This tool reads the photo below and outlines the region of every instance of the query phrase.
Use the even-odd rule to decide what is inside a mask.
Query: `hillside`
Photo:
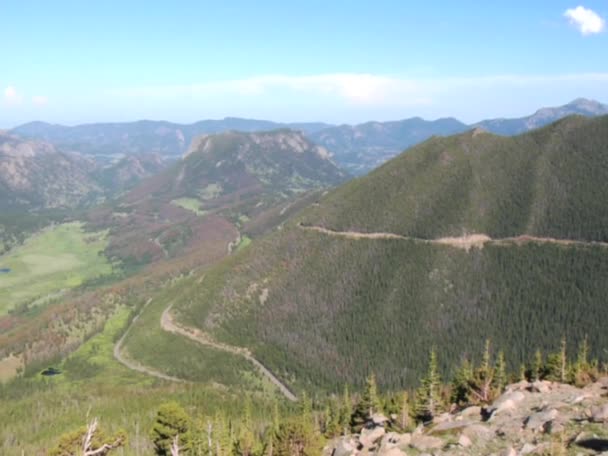
[[[159,156],[148,155],[132,156],[117,159],[107,165],[92,158],[78,153],[61,151],[50,143],[39,140],[25,140],[11,134],[0,134],[0,209],[13,212],[67,209],[93,205],[112,197],[133,186],[143,178],[152,175],[167,167],[167,160]]]
[[[595,348],[608,344],[602,322],[608,317],[603,297],[607,294],[607,206],[599,196],[607,192],[608,164],[604,146],[608,141],[608,117],[590,120],[575,116],[523,136],[506,138],[475,131],[447,138],[434,138],[404,153],[364,178],[353,180],[320,199],[280,230],[258,241],[206,275],[200,284],[191,287],[173,308],[182,324],[198,327],[221,342],[249,347],[260,360],[294,385],[335,388],[344,383],[360,384],[368,371],[375,370],[383,386],[411,386],[423,371],[429,346],[436,346],[446,366],[455,364],[463,355],[478,356],[487,337],[503,350],[511,366],[526,361],[532,348],[549,349],[563,335],[576,344],[586,333]],[[477,233],[475,243],[460,236]]]
[[[92,160],[79,155],[60,152],[51,144],[36,140],[26,141],[10,135],[0,135],[0,210],[59,208],[73,207],[94,200],[104,194],[101,186],[90,177],[96,166]]]
[[[346,175],[335,166],[324,149],[309,142],[301,133],[288,130],[277,130],[272,132],[244,133],[231,132],[197,137],[185,157],[162,172],[143,181],[112,204],[100,207],[90,212],[88,219],[96,229],[110,229],[110,243],[107,254],[137,264],[174,256],[193,248],[192,243],[219,229],[226,233],[233,231],[232,239],[237,237],[240,230],[247,224],[255,224],[262,215],[269,221],[267,211],[280,204],[299,199],[304,193],[335,185],[345,179]]]

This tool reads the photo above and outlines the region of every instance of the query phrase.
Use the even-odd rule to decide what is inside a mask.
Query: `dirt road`
[[[257,369],[273,383],[288,400],[292,401],[296,401],[297,397],[290,391],[288,387],[252,355],[248,349],[241,347],[237,347],[214,341],[210,336],[195,328],[187,328],[175,322],[170,312],[172,305],[169,305],[162,314],[161,319],[161,327],[166,331],[186,337],[202,345],[205,345],[216,349],[225,351],[243,357],[253,364]]]

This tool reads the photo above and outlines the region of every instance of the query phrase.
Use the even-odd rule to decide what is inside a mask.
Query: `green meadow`
[[[74,222],[55,226],[44,230],[32,236],[19,246],[0,257],[0,268],[7,268],[11,271],[0,275],[0,315],[6,314],[10,310],[21,304],[44,298],[66,289],[77,287],[86,281],[112,272],[112,267],[103,253],[107,243],[106,233],[95,233],[85,232],[82,223]]]
[[[207,212],[201,209],[201,202],[194,198],[182,197],[184,198],[179,198],[171,201],[171,204],[178,206],[182,208],[193,212],[198,215],[203,215]]]

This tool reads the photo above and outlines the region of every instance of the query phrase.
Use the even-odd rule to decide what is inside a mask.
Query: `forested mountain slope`
[[[564,335],[575,345],[586,335],[599,352],[608,345],[604,324],[608,316],[605,298],[608,294],[608,249],[598,241],[606,241],[608,206],[600,196],[606,194],[608,178],[608,117],[592,119],[573,117],[520,137],[503,138],[475,131],[448,138],[434,138],[391,161],[368,176],[350,182],[328,194],[279,231],[260,240],[205,275],[200,284],[192,285],[174,306],[184,324],[195,325],[223,342],[248,346],[261,361],[293,384],[335,387],[343,383],[360,383],[369,371],[375,371],[381,383],[388,386],[412,385],[423,371],[429,348],[435,346],[446,366],[455,364],[463,355],[479,356],[485,338],[492,338],[495,347],[504,349],[508,361],[513,367],[526,360],[533,348],[549,349]],[[495,239],[514,238],[506,242],[485,242],[466,249],[456,242],[430,243],[424,240],[472,233],[483,234]],[[343,237],[306,229],[306,225],[351,233]],[[404,237],[357,237],[358,232],[396,234]],[[581,240],[576,244],[558,242],[571,239]],[[536,240],[525,235],[556,239]]]

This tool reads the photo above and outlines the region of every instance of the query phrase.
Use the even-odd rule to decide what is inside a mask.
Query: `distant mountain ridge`
[[[228,117],[221,120],[204,120],[189,124],[180,124],[163,121],[144,120],[125,123],[97,123],[72,126],[65,126],[36,121],[19,126],[11,130],[12,133],[23,137],[41,139],[52,143],[61,149],[77,151],[84,154],[101,155],[156,153],[172,156],[179,156],[187,151],[193,139],[200,135],[218,133],[232,130],[245,132],[266,131],[284,128],[290,128],[307,132],[313,132],[330,126],[323,123],[279,123],[271,121]]]
[[[190,124],[180,124],[163,121],[144,120],[126,123],[95,123],[70,127],[39,122],[33,122],[16,127],[11,132],[22,137],[40,139],[50,142],[63,151],[70,151],[99,156],[110,156],[121,154],[157,153],[164,156],[180,156],[187,151],[191,143],[197,136],[234,130],[243,132],[266,131],[285,128],[303,131],[307,137],[316,143],[325,147],[331,152],[337,164],[352,174],[361,176],[407,148],[434,136],[446,136],[479,127],[496,134],[505,135],[515,135],[547,125],[566,116],[576,114],[590,117],[608,114],[608,106],[593,100],[579,98],[563,106],[540,109],[530,116],[510,119],[488,119],[472,124],[466,124],[454,118],[444,118],[430,121],[415,117],[402,120],[383,122],[370,122],[354,125],[332,125],[320,122],[286,123],[230,117],[219,120],[204,120]]]
[[[608,115],[608,106],[600,103],[596,101],[583,98],[579,98],[563,106],[550,108],[542,108],[538,110],[532,115],[520,118],[508,119],[495,119],[485,120],[472,125],[474,127],[480,127],[490,132],[502,135],[514,135],[542,127],[555,121],[570,115],[579,115],[590,117]]]
[[[135,155],[125,157],[108,166],[101,165],[93,157],[77,153],[58,150],[53,144],[41,140],[25,139],[9,134],[0,134],[0,210],[35,211],[45,209],[66,209],[98,203],[127,189],[143,178],[156,173],[166,166],[167,160],[161,156]]]

